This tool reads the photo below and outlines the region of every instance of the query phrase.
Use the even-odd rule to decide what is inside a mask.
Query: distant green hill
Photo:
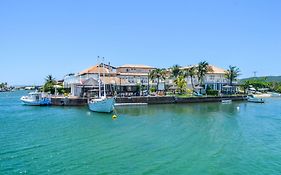
[[[260,77],[252,77],[248,78],[240,79],[241,82],[244,82],[248,80],[265,80],[265,78],[267,82],[281,82],[281,76],[264,76]]]

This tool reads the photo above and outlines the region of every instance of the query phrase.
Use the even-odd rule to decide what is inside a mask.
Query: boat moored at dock
[[[253,96],[254,95],[250,95],[247,97],[247,101],[249,102],[256,103],[263,103],[266,101],[262,98],[258,98]]]
[[[51,105],[51,99],[47,94],[40,92],[31,92],[27,95],[29,96],[22,96],[20,100],[26,105],[34,106],[38,106]]]

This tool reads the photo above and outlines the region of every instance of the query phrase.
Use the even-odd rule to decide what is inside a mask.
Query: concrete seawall
[[[59,97],[52,97],[51,100],[52,101],[52,105],[59,106],[82,106],[86,105],[88,100],[85,98],[75,98]]]
[[[164,97],[122,97],[116,98],[116,102],[119,103],[138,103],[157,104],[162,104],[181,103],[192,103],[211,102],[220,102],[227,99],[234,101],[242,101],[246,100],[246,96],[231,96],[213,97],[184,97],[186,98],[178,97],[171,96],[169,97],[166,96]]]
[[[211,97],[186,97],[186,98],[171,96],[165,96],[161,97],[161,96],[140,97],[117,97],[116,99],[116,103],[137,103],[158,104],[162,104],[183,103],[192,103],[213,102],[220,102],[227,99],[234,101],[242,101],[246,100],[246,96],[240,95],[242,96],[231,96]],[[88,100],[84,98],[71,98],[59,97],[56,97],[52,98],[52,104],[56,106],[82,106],[86,105]]]
[[[223,96],[221,97],[199,97],[183,98],[178,98],[176,99],[176,103],[192,103],[209,102],[221,102],[223,100],[241,101],[242,101],[246,100],[246,96]]]

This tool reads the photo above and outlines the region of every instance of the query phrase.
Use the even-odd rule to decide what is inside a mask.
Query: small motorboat
[[[34,106],[38,106],[51,105],[51,98],[46,95],[45,93],[37,92],[31,92],[27,95],[29,96],[22,96],[20,100],[26,105]]]
[[[257,98],[252,95],[248,95],[247,100],[248,102],[259,103],[263,103],[266,101],[262,98]]]

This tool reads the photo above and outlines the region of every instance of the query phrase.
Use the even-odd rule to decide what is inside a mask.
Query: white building
[[[122,95],[136,95],[138,90],[137,90],[140,85],[147,87],[149,79],[149,72],[153,70],[154,68],[150,66],[142,65],[124,65],[117,68],[104,64],[104,68],[102,64],[100,65],[95,65],[76,74],[70,74],[64,77],[64,88],[71,88],[71,94],[74,96],[80,96],[84,93],[83,88],[96,88],[96,83],[93,84],[94,80],[98,81],[99,72],[101,76],[101,82],[106,84],[108,93],[112,93],[113,91]],[[93,85],[89,84],[92,83]],[[91,79],[91,81],[88,80]]]
[[[225,76],[225,72],[226,74],[227,70],[217,67],[213,65],[208,65],[210,66],[210,70],[205,76],[203,80],[203,87],[206,91],[207,87],[209,87],[214,90],[223,91],[226,86],[229,82],[229,81]],[[192,87],[191,78],[189,77],[186,78],[188,88],[192,89]],[[194,77],[193,78],[193,82],[194,86],[198,86],[199,84],[197,76],[196,76]],[[186,66],[188,67],[184,67],[181,69],[186,69],[192,67],[190,66]],[[234,85],[237,82],[233,82]],[[195,66],[197,66],[196,64]]]
[[[137,65],[125,64],[127,65],[123,65],[117,68],[117,77],[118,77],[124,80],[128,81],[129,84],[127,85],[135,85],[137,84],[148,85],[150,71],[154,70],[155,68],[145,65]]]
[[[106,64],[102,65],[102,64],[99,65],[97,64],[80,72],[76,74],[69,74],[64,77],[64,82],[63,84],[65,88],[71,88],[71,94],[74,96],[81,96],[81,93],[83,93],[83,88],[94,88],[98,85],[97,84],[93,82],[98,82],[99,76],[100,73],[101,79],[101,83],[105,83],[107,86],[110,85],[115,85],[119,83],[120,82],[118,78],[116,76],[116,68],[112,66]]]

